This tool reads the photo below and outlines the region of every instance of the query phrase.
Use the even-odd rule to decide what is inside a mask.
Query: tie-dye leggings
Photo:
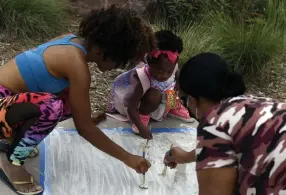
[[[11,140],[10,148],[7,153],[8,160],[15,165],[23,165],[25,160],[33,149],[52,131],[59,122],[71,118],[71,111],[68,99],[68,93],[58,96],[47,93],[33,93],[31,92],[15,94],[8,89],[0,85],[0,138]]]

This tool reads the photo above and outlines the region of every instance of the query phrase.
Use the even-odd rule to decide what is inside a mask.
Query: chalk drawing
[[[152,166],[146,175],[146,181],[148,184],[148,190],[143,190],[139,188],[141,176],[120,162],[105,154],[94,147],[74,132],[55,130],[50,135],[45,141],[45,190],[44,195],[168,195],[193,195],[198,194],[198,189],[194,164],[190,164],[186,166],[179,166],[177,170],[168,170],[166,178],[159,175],[164,166],[162,162],[165,153],[169,148],[171,143],[178,145],[187,150],[194,149],[196,142],[196,133],[190,131],[183,133],[162,133],[154,134],[150,146],[147,150],[146,158],[151,161]],[[134,154],[142,154],[142,149],[141,145],[147,141],[129,133],[120,133],[116,131],[104,131],[110,138],[125,149]]]

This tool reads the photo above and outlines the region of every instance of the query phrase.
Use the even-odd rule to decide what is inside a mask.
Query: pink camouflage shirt
[[[282,195],[286,194],[286,103],[282,103],[271,99],[246,96],[240,96],[234,98],[228,99],[212,109],[198,127],[198,144],[196,149],[197,161],[197,170],[212,168],[234,167],[238,169],[238,177],[236,191],[234,194],[253,195]]]

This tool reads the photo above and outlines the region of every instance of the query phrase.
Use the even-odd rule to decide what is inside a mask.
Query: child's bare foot
[[[16,166],[10,163],[6,158],[2,158],[0,162],[1,162],[1,167],[3,171],[9,180],[10,182],[14,187],[16,191],[20,194],[30,194],[28,195],[38,194],[43,191],[42,187],[34,181],[33,176],[29,174],[26,170],[24,166]]]

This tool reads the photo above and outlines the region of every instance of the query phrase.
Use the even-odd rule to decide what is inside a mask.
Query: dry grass
[[[98,68],[97,68],[95,63],[90,63],[89,66],[92,77],[92,82],[90,90],[91,105],[93,112],[98,111],[106,111],[107,107],[108,99],[108,95],[114,80],[119,74],[125,71],[125,70],[118,69],[102,73]]]

